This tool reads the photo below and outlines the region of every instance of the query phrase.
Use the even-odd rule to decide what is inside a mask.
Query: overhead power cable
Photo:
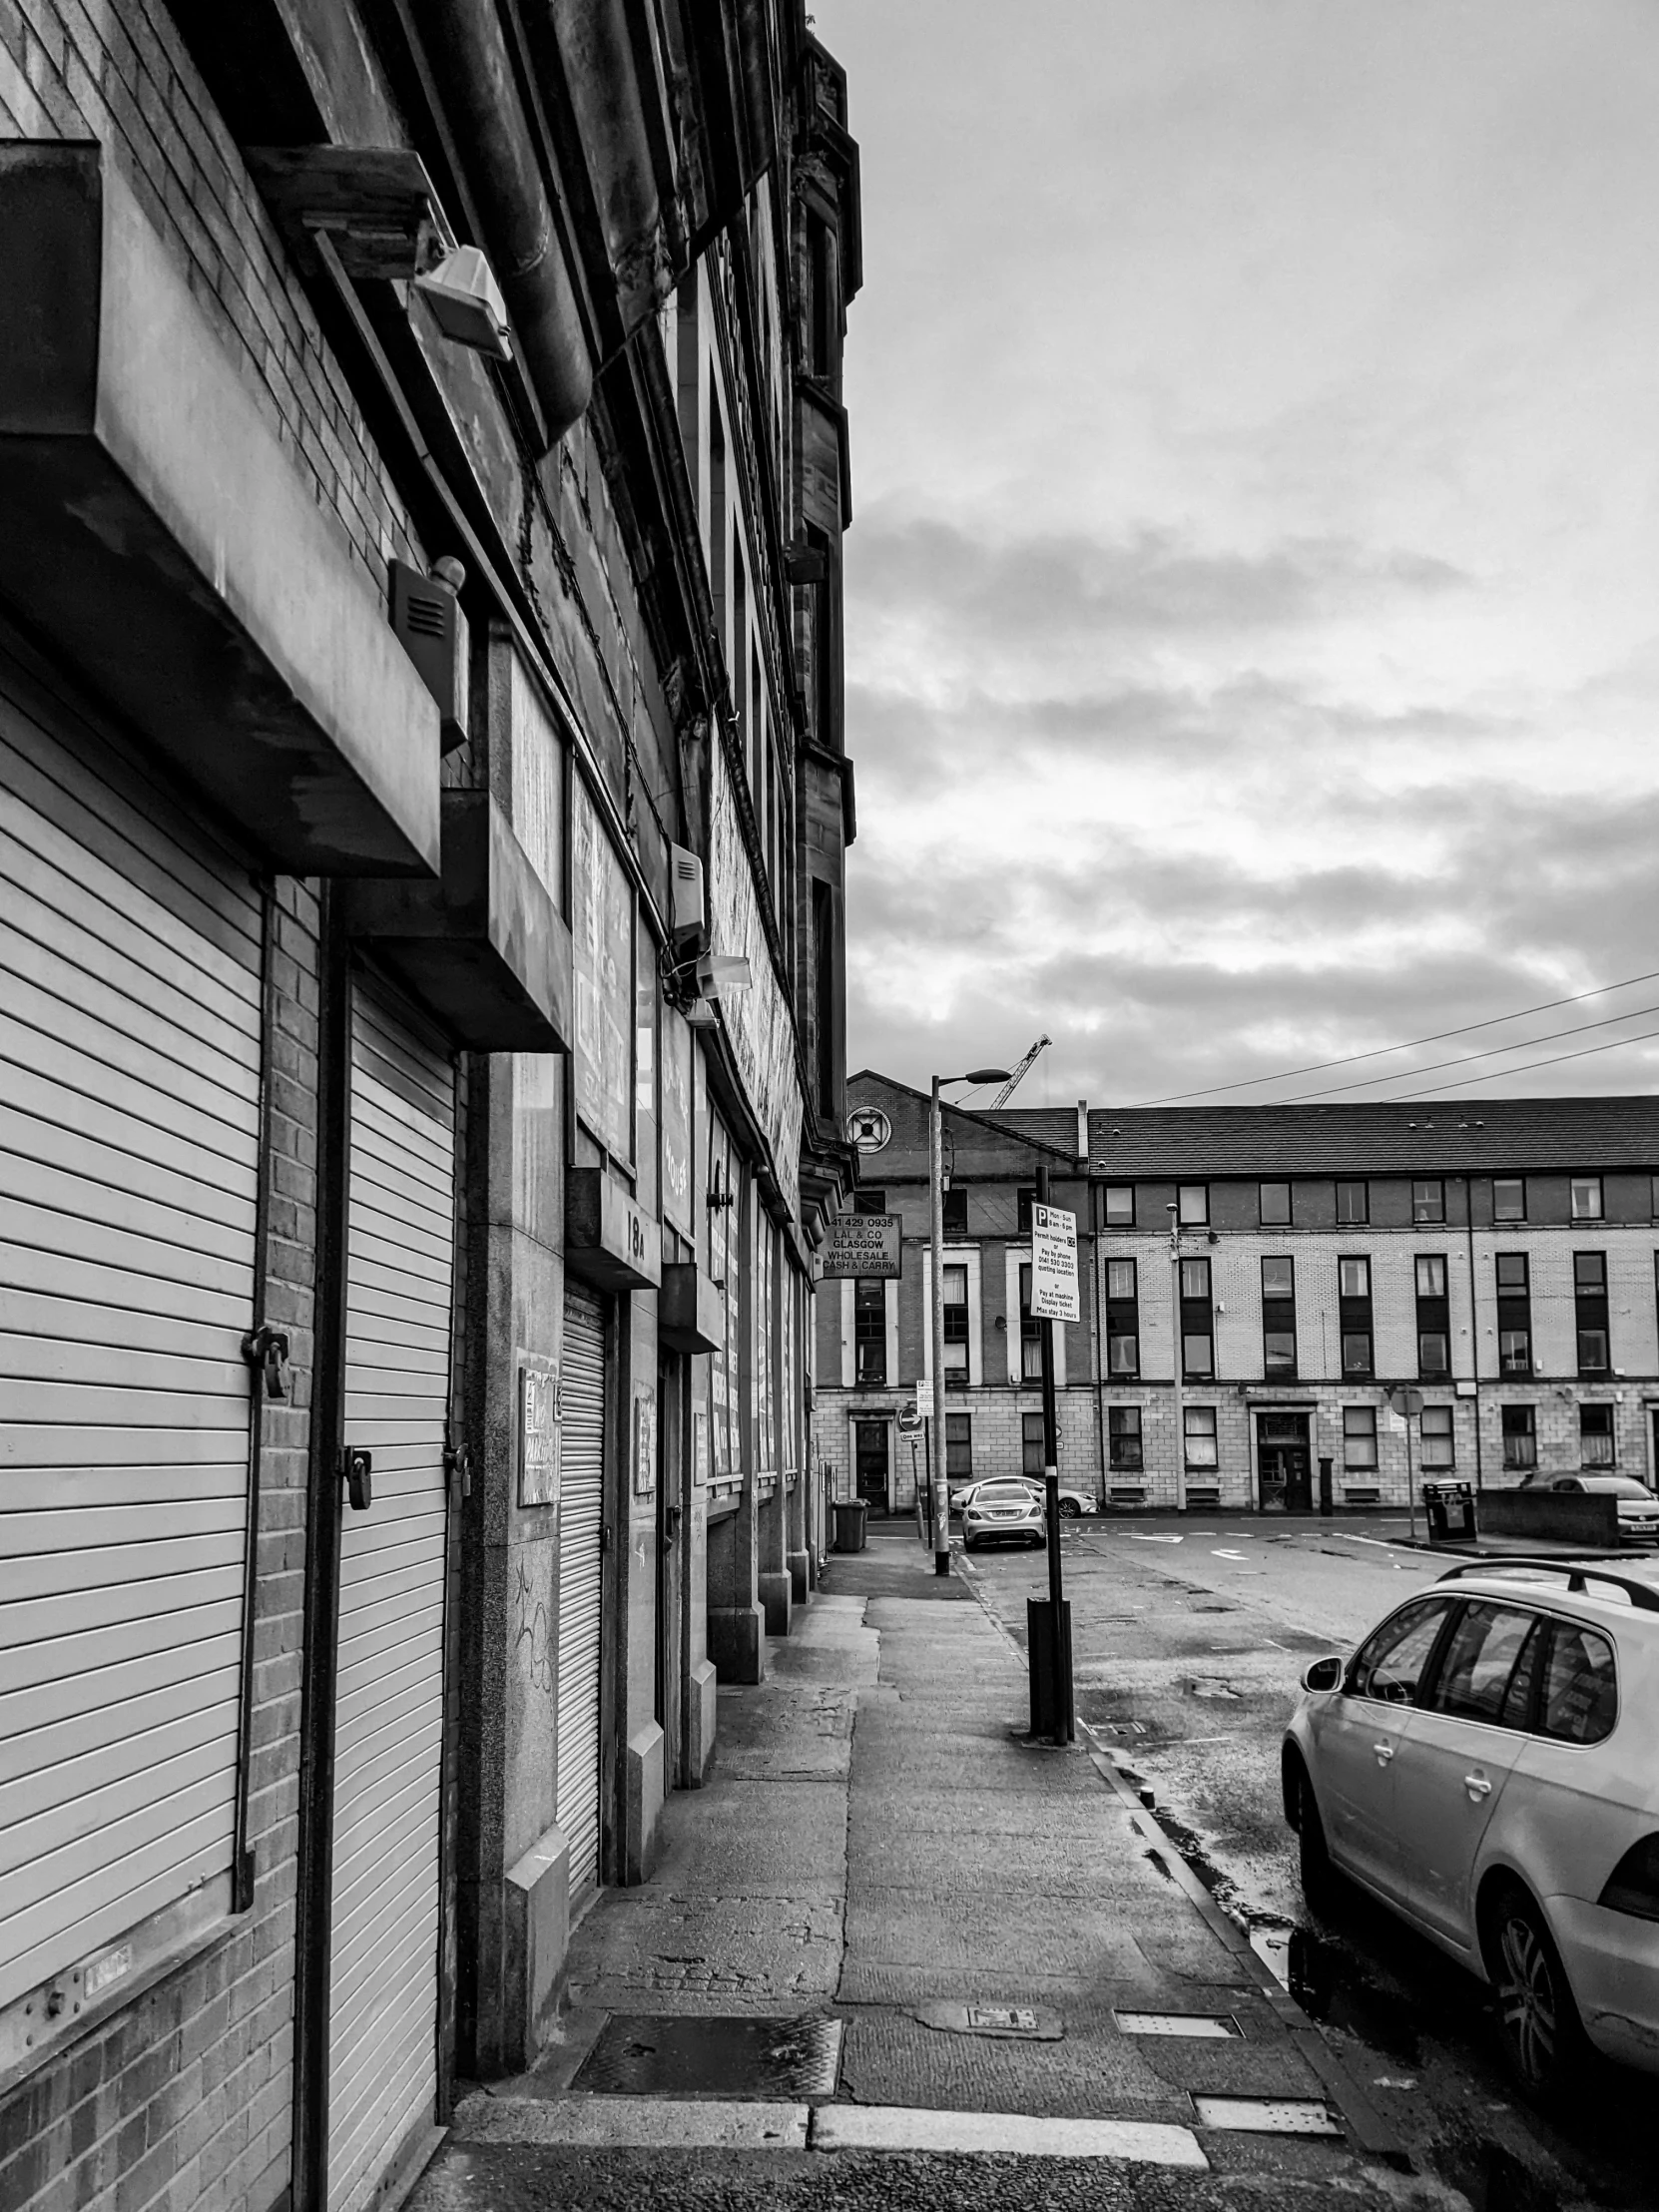
[[[1133,1103],[1134,1109],[1215,1096],[1219,1093],[1268,1084],[1406,1051],[1577,1002],[1659,978],[1658,970],[1598,986],[1508,1013],[1394,1044],[1275,1073]]]
[[[1482,1083],[1529,1071],[1533,1068],[1553,1065],[1565,1061],[1617,1049],[1625,1046],[1659,1037],[1659,1028],[1632,1037],[1606,1041],[1597,1045],[1523,1064],[1519,1067],[1488,1071],[1485,1075],[1468,1079],[1470,1083]],[[1464,1087],[1460,1082],[1453,1081],[1418,1092],[1401,1093],[1391,1100],[1376,1102],[1392,1104],[1409,1103],[1418,1097],[1429,1097]]]
[[[1583,1024],[1578,1024],[1469,1055],[1461,1055],[1411,1071],[1401,1071],[1360,1079],[1344,1085],[1330,1086],[1275,1102],[1281,1104],[1308,1102],[1388,1081],[1413,1080],[1416,1075],[1454,1066],[1471,1065],[1480,1060],[1500,1056],[1570,1035],[1581,1034],[1625,1020],[1659,1013],[1659,1003]]]

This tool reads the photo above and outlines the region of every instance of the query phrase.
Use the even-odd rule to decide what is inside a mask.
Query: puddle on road
[[[1407,2066],[1417,2062],[1420,2046],[1414,2008],[1406,1999],[1380,1986],[1367,1974],[1351,1952],[1305,1926],[1293,1926],[1288,1932],[1286,1949],[1287,1986],[1298,2003],[1315,2020],[1344,2029]]]

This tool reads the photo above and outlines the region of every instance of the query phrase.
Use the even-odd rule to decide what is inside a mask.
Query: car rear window
[[[1025,1484],[1009,1481],[981,1484],[975,1494],[976,1502],[990,1501],[1001,1502],[1025,1502],[1030,1500],[1034,1494]]]
[[[1564,1621],[1554,1625],[1544,1672],[1538,1724],[1541,1734],[1565,1742],[1588,1744],[1603,1740],[1612,1730],[1617,1712],[1617,1684],[1613,1649],[1608,1639],[1593,1629]]]

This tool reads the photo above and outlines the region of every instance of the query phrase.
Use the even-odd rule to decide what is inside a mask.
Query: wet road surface
[[[1067,1596],[1072,1606],[1077,1716],[1135,1779],[1183,1856],[1308,2010],[1331,2030],[1345,2058],[1409,2145],[1417,2167],[1455,2186],[1479,2212],[1565,2212],[1575,2206],[1659,2207],[1659,2083],[1608,2065],[1599,2066],[1569,2114],[1541,2115],[1512,2090],[1496,2049],[1485,1988],[1383,1911],[1351,1894],[1328,1920],[1307,1914],[1280,1805],[1279,1747],[1301,1673],[1314,1656],[1350,1649],[1394,1603],[1437,1578],[1445,1562],[1360,1531],[1216,1516],[1198,1527],[1183,1519],[1068,1525],[1063,1539]],[[1022,1644],[1027,1596],[1047,1596],[1043,1552],[976,1551],[968,1578]]]

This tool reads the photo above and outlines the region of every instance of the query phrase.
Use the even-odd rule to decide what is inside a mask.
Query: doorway
[[[664,1352],[659,1355],[658,1407],[656,1655],[655,1716],[664,1733],[664,1775],[671,1783],[679,1778],[681,1754],[682,1624],[681,1620],[683,1532],[688,1522],[683,1412],[686,1362],[681,1355]]]
[[[885,1420],[857,1420],[854,1424],[854,1447],[856,1494],[872,1511],[887,1509],[889,1490],[889,1426]]]
[[[1258,1417],[1259,1508],[1265,1512],[1312,1512],[1312,1465],[1308,1413],[1286,1411],[1260,1411]]]

